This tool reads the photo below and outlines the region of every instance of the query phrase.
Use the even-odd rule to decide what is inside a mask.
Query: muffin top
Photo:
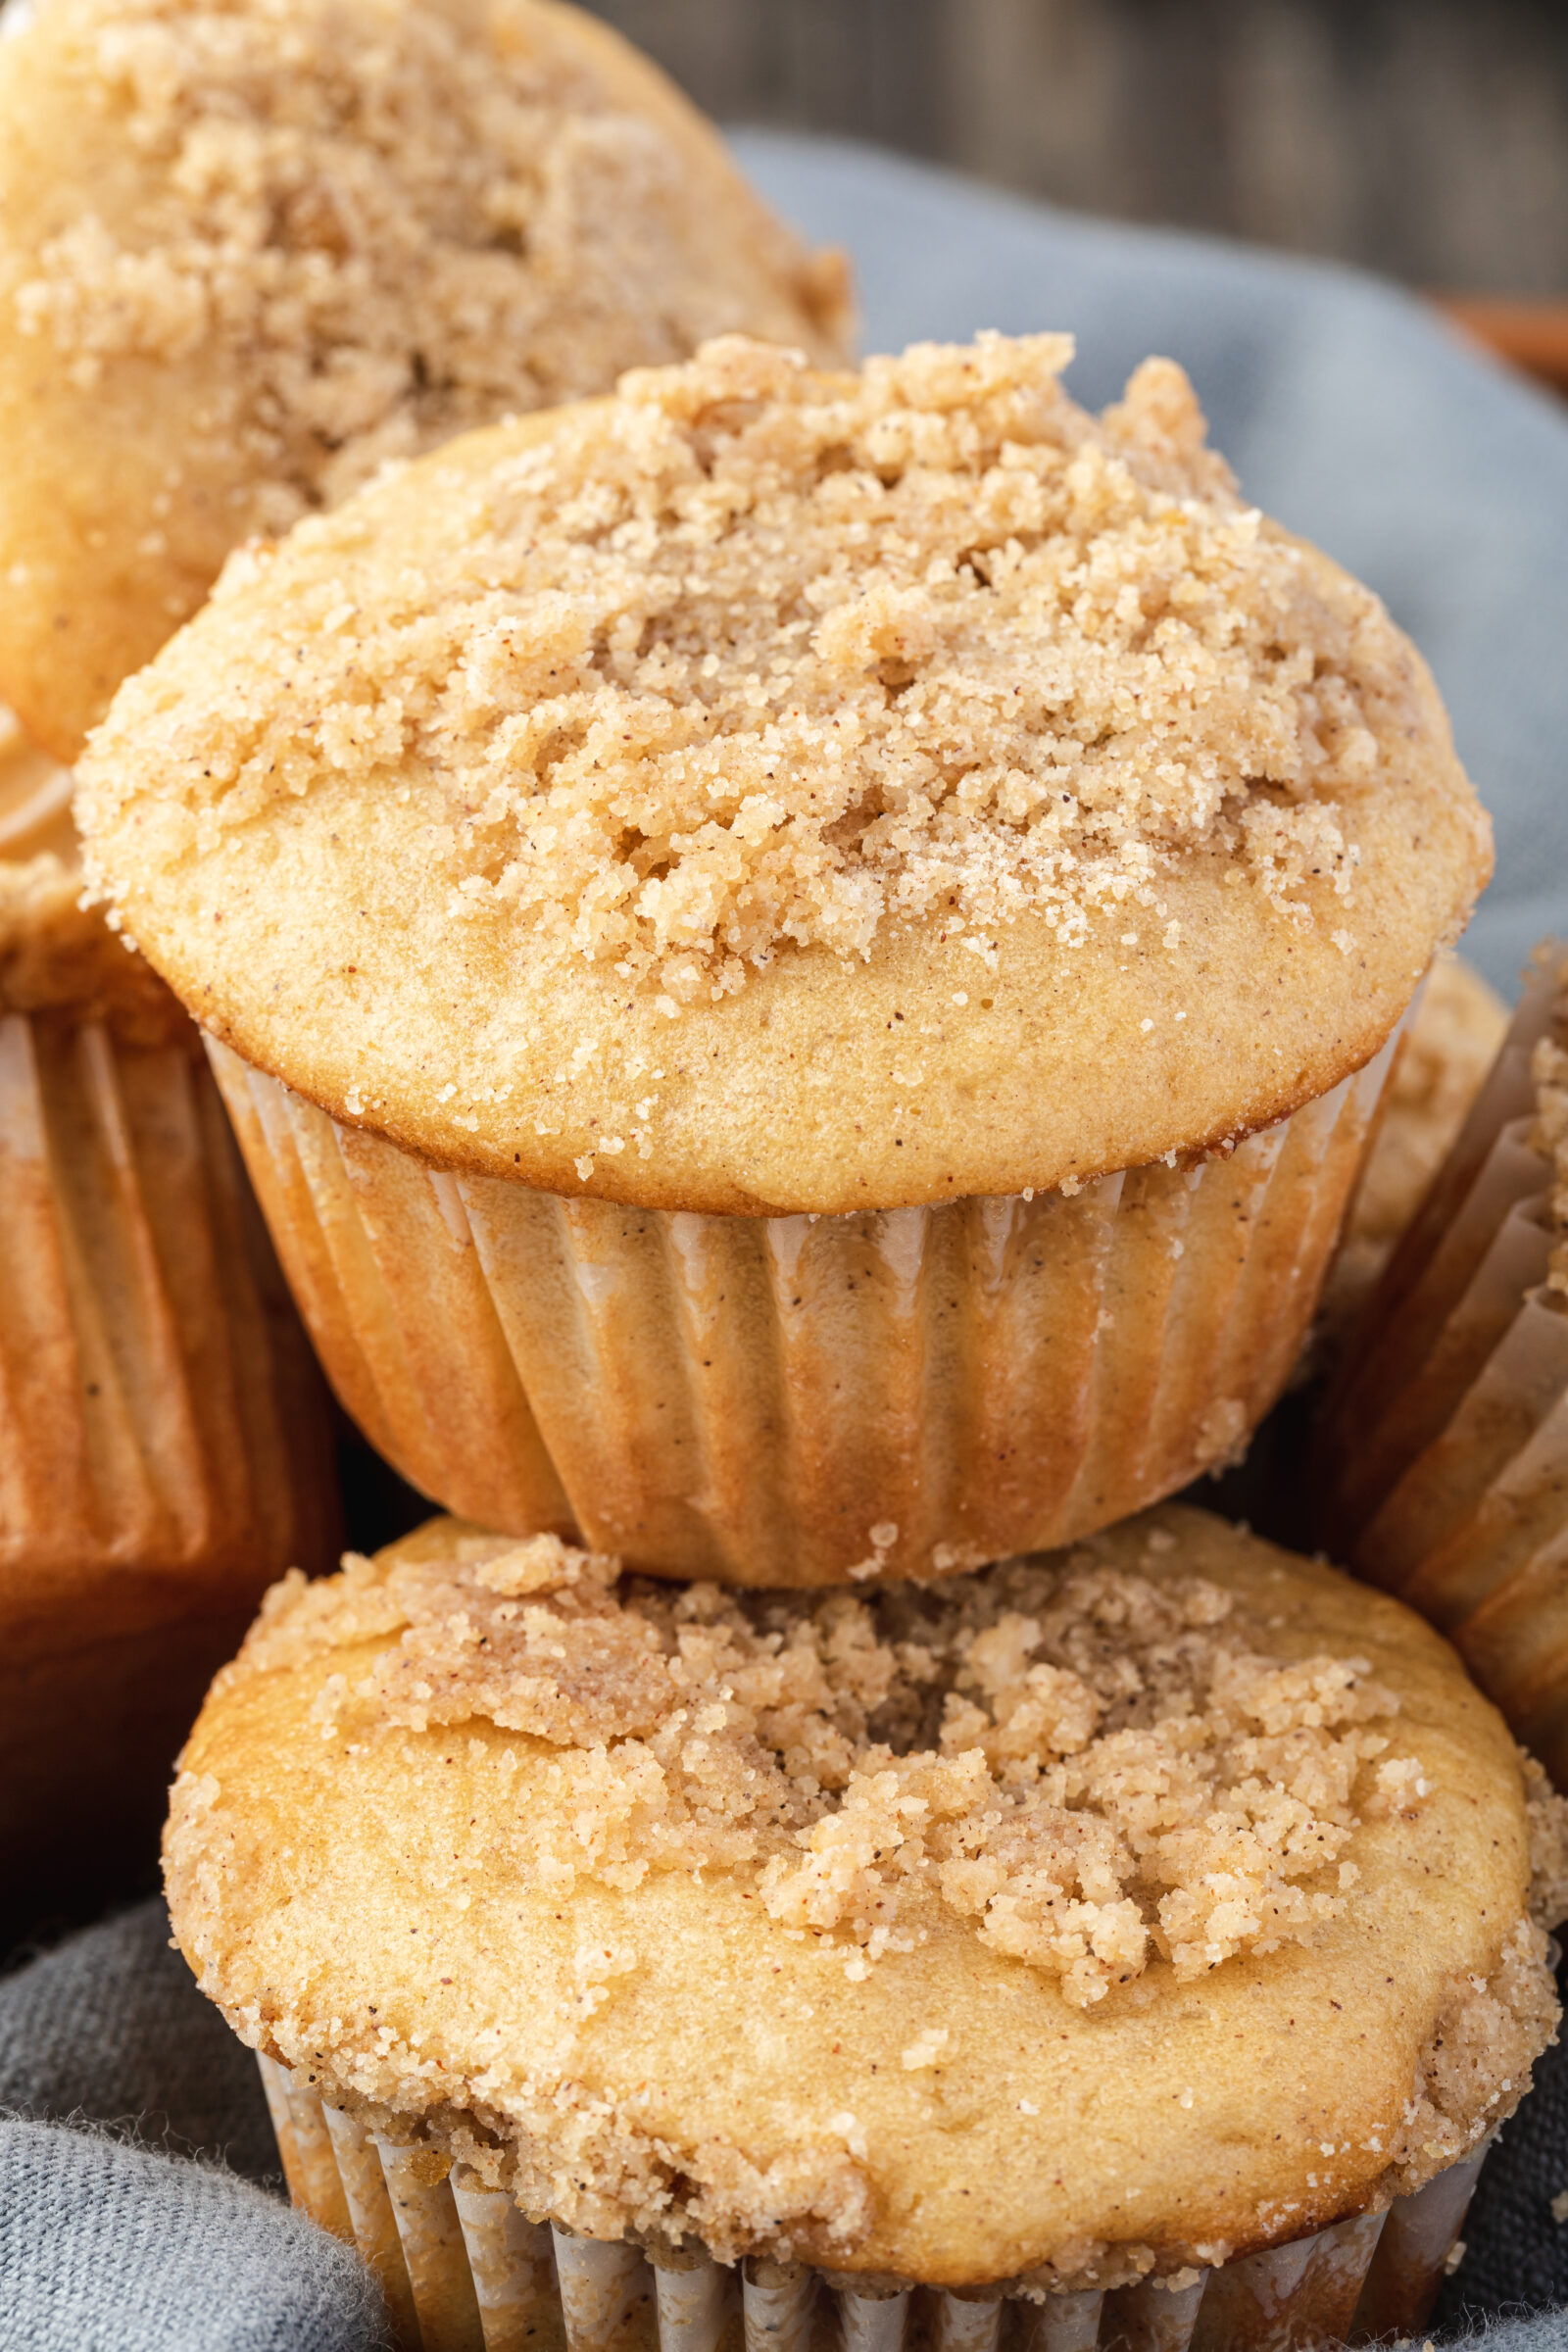
[[[466,437],[230,566],[211,607],[122,693],[81,772],[95,868],[144,949],[209,1027],[341,1119],[366,1123],[438,1163],[662,1208],[839,1212],[1053,1186],[1228,1143],[1330,1088],[1376,1050],[1490,869],[1489,838],[1424,666],[1370,593],[1241,503],[1179,369],[1152,361],[1098,420],[1060,389],[1067,339],[989,337],[822,375],[782,350],[725,337],[684,367],[629,374],[613,398]]]
[[[682,358],[709,334],[737,327],[839,357],[846,316],[845,271],[835,256],[812,260],[747,187],[711,129],[652,66],[601,24],[553,0],[38,0],[0,51],[0,429],[9,462],[0,488],[0,684],[37,738],[69,760],[116,688],[199,605],[229,547],[340,498],[378,466],[480,422],[609,388],[622,368]]]
[[[444,1519],[326,1582],[274,1587],[238,1661],[220,1676],[183,1758],[165,1844],[171,1910],[181,1948],[240,2034],[396,2135],[425,2135],[537,2212],[603,2238],[630,2231],[942,2284],[1105,2285],[1287,2240],[1421,2184],[1510,2112],[1556,2016],[1543,1935],[1526,1914],[1563,1907],[1562,1809],[1438,1637],[1401,1606],[1200,1512],[1169,1505],[1076,1547],[943,1585],[815,1598],[616,1582],[616,1564],[541,1536],[520,1544]]]
[[[126,954],[99,912],[81,908],[83,878],[72,808],[73,775],[28,741],[12,713],[0,707],[0,1012],[105,1020],[130,1043],[160,1044],[175,1036],[196,1044],[196,1035],[180,1004],[142,957]]]

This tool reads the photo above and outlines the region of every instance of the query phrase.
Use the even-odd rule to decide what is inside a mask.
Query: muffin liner
[[[322,2100],[310,2078],[264,2057],[259,2060],[293,2202],[362,2253],[384,2286],[399,2352],[1278,2352],[1411,2333],[1423,2324],[1449,2263],[1486,2149],[1447,2169],[1415,2194],[1290,2243],[1208,2270],[1101,2292],[1004,2288],[948,2292],[751,2258],[732,2268],[700,2253],[645,2253],[632,2243],[592,2240],[520,2213],[510,2197],[430,2147],[399,2145]]]
[[[1537,1116],[1530,1059],[1561,995],[1556,952],[1534,975],[1483,1092],[1368,1311],[1346,1371],[1325,1408],[1319,1438],[1324,1539],[1335,1555],[1425,1615],[1453,1641],[1477,1681],[1559,1785],[1568,1785],[1568,1298],[1547,1286],[1549,1255],[1559,1238],[1549,1214],[1550,1160],[1531,1143]]]
[[[60,1837],[74,1794],[111,1814],[124,1792],[120,1774],[140,1774],[155,1799],[205,1684],[233,1645],[265,1586],[287,1565],[328,1566],[338,1538],[330,1404],[290,1303],[194,1034],[139,1044],[68,1011],[28,1014],[0,1008],[0,1837],[8,1848],[33,1825]],[[74,1785],[86,1774],[102,1785],[102,1801]]]
[[[331,1381],[364,1431],[414,1485],[459,1514],[507,1532],[570,1531],[658,1574],[777,1587],[943,1574],[1093,1532],[1234,1456],[1284,1385],[1306,1331],[1390,1067],[1393,1040],[1368,1067],[1289,1118],[1190,1169],[1155,1162],[1061,1193],[982,1199],[853,1215],[758,1218],[641,1210],[432,1168],[373,1134],[342,1125],[213,1041],[208,1049],[282,1261]]]

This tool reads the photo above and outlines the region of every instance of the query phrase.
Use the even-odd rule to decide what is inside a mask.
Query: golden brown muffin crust
[[[1366,590],[1240,504],[1179,370],[1152,362],[1099,421],[1060,391],[1064,337],[915,349],[852,376],[814,374],[784,353],[731,337],[684,368],[629,376],[616,398],[464,440],[229,571],[215,604],[120,697],[82,770],[96,870],[146,951],[214,1032],[342,1118],[362,1120],[435,1162],[662,1208],[843,1211],[1054,1185],[1221,1144],[1284,1115],[1369,1059],[1489,870],[1488,837],[1421,662]]]
[[[378,466],[479,422],[608,388],[624,366],[677,359],[710,333],[737,326],[837,357],[845,328],[844,270],[829,256],[813,262],[740,178],[715,133],[657,71],[602,24],[551,0],[42,0],[27,24],[0,47],[0,410],[9,465],[0,491],[0,682],[38,738],[71,759],[117,685],[197,606],[229,547],[340,497]]]
[[[1419,2184],[1509,2112],[1556,2017],[1541,1933],[1527,1923],[1532,1836],[1517,1751],[1443,1642],[1401,1607],[1202,1514],[1172,1505],[1056,1557],[1009,1564],[955,1585],[818,1599],[611,1585],[614,1563],[440,1522],[323,1587],[279,1587],[236,1665],[220,1678],[182,1763],[167,1845],[172,1917],[190,1963],[243,2036],[397,2131],[426,2131],[520,2199],[593,2234],[695,2232],[723,2256],[758,2248],[937,2283],[1102,2283],[1291,2238]],[[1533,1778],[1540,1884],[1562,1881],[1562,1808]]]

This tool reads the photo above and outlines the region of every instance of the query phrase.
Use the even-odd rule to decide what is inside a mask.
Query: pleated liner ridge
[[[551,1195],[501,1179],[440,1173],[371,1133],[344,1126],[211,1041],[213,1063],[296,1298],[340,1398],[409,1481],[459,1514],[510,1533],[569,1529],[656,1573],[746,1584],[811,1586],[870,1575],[932,1576],[1075,1538],[1166,1494],[1236,1450],[1278,1395],[1301,1347],[1393,1052],[1293,1116],[1190,1171],[1158,1163],[1089,1183],[1075,1196],[982,1198],[876,1213],[764,1218],[650,1211]]]
[[[591,2240],[521,2213],[509,2196],[429,2146],[377,2136],[355,2115],[324,2103],[307,2073],[260,2060],[291,2195],[296,2204],[363,2254],[383,2284],[399,2352],[1294,2352],[1409,2334],[1426,2320],[1457,2237],[1485,2153],[1484,2149],[1381,2213],[1356,2216],[1308,2237],[1217,2268],[1105,2292],[942,2291],[754,2259],[726,2268],[701,2252],[645,2254],[633,2243]]]
[[[1537,1115],[1531,1054],[1561,1005],[1560,947],[1538,967],[1471,1114],[1347,1349],[1346,1368],[1326,1405],[1318,1439],[1324,1537],[1335,1555],[1425,1615],[1455,1643],[1475,1678],[1560,1787],[1568,1785],[1568,1298],[1545,1284],[1556,1233],[1549,1210],[1552,1162],[1531,1143]]]
[[[339,1540],[329,1400],[299,1327],[196,1039],[132,1045],[96,1020],[0,1014],[0,1829],[15,1830],[36,1804],[56,1822],[73,1756],[97,1769],[120,1737],[156,1739],[159,1787],[209,1677],[232,1647],[265,1586],[287,1565],[329,1566]]]

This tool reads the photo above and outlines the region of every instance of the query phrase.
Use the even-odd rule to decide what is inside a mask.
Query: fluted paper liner
[[[708,1216],[564,1199],[504,1180],[437,1171],[371,1133],[343,1126],[216,1043],[212,1059],[289,1279],[326,1369],[349,1412],[411,1482],[457,1513],[511,1533],[568,1529],[657,1574],[783,1587],[949,1572],[1088,1533],[1176,1490],[1237,1450],[1283,1387],[1305,1333],[1389,1067],[1392,1043],[1369,1067],[1293,1116],[1190,1170],[1160,1163],[1099,1179],[1076,1193],[986,1199],[844,1216]]]
[[[1434,1189],[1372,1301],[1319,1433],[1325,1539],[1335,1555],[1425,1615],[1452,1640],[1479,1684],[1560,1786],[1568,1785],[1568,1298],[1546,1285],[1550,1250],[1560,1238],[1549,1215],[1550,1160],[1531,1143],[1537,1116],[1530,1059],[1560,997],[1560,950],[1544,959],[1525,993],[1492,1073]]]
[[[259,2060],[293,2202],[363,2254],[385,2289],[399,2352],[1296,2352],[1414,2331],[1428,2315],[1461,2228],[1485,2150],[1445,2171],[1418,2193],[1292,2242],[1215,2268],[1108,2291],[934,2290],[753,2258],[730,2268],[699,2252],[644,2254],[635,2244],[593,2240],[520,2213],[510,2198],[431,2148],[380,2138],[353,2114],[324,2105],[311,2078],[264,2057]]]
[[[78,1780],[96,1774],[111,1813],[125,1770],[144,1774],[154,1802],[208,1678],[233,1646],[266,1585],[288,1565],[328,1566],[337,1539],[329,1403],[287,1296],[195,1036],[134,1045],[99,1021],[0,1009],[0,1840],[66,1835]]]

